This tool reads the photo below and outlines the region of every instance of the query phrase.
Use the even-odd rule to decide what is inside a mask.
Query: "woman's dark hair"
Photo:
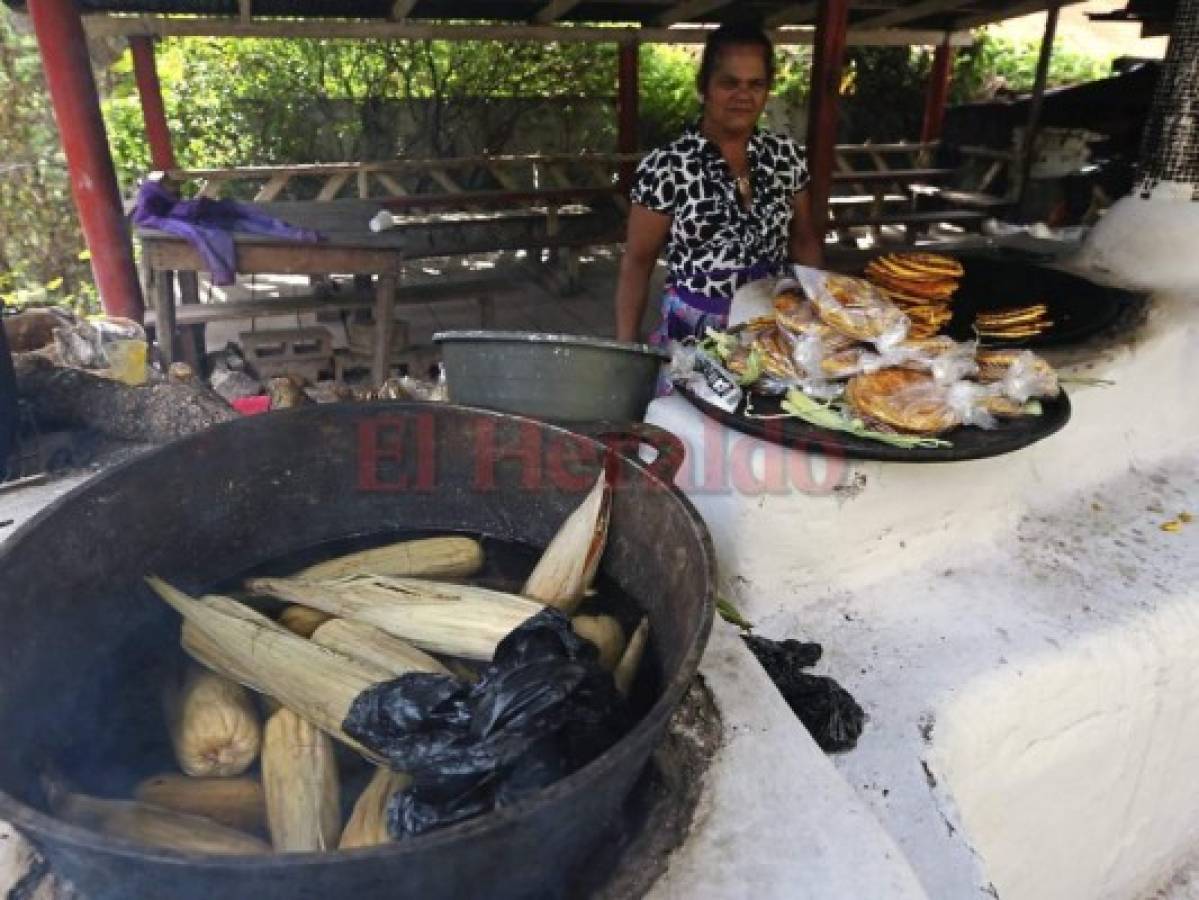
[[[775,73],[775,56],[773,43],[760,26],[748,23],[729,23],[719,27],[708,36],[705,43],[697,79],[697,86],[701,95],[705,94],[723,51],[732,46],[756,46],[762,49],[768,78],[772,83]]]

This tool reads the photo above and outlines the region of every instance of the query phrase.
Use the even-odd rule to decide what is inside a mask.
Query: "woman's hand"
[[[813,222],[811,208],[811,191],[805,190],[794,195],[792,202],[793,208],[793,215],[790,227],[788,244],[789,248],[789,258],[791,262],[818,268],[823,267],[824,257],[824,236]]]
[[[617,340],[638,341],[640,324],[647,304],[649,281],[660,252],[668,238],[672,217],[635,203],[630,210],[625,250],[620,267],[615,301],[617,332]]]

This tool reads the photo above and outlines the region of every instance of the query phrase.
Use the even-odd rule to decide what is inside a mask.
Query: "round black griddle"
[[[966,271],[953,301],[954,317],[943,332],[957,340],[976,339],[973,324],[978,312],[990,312],[1042,303],[1048,306],[1048,318],[1054,322],[1053,327],[1036,336],[1016,340],[984,339],[983,344],[996,347],[1029,348],[1061,346],[1080,342],[1113,326],[1128,306],[1140,297],[1134,293],[1097,284],[1079,276],[1024,259],[983,254],[962,254],[957,256]]]
[[[1070,419],[1071,405],[1064,391],[1055,398],[1042,401],[1042,414],[1000,421],[997,429],[985,430],[970,426],[958,428],[939,437],[951,442],[952,446],[929,448],[902,448],[840,432],[822,429],[796,418],[762,419],[746,417],[744,400],[734,413],[729,413],[698,397],[687,388],[679,386],[675,388],[701,411],[731,428],[757,438],[799,450],[849,458],[911,463],[963,461],[997,456],[1026,447],[1059,431]],[[779,415],[781,398],[753,395],[750,399],[754,415]]]

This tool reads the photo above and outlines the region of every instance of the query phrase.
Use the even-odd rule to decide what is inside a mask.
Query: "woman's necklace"
[[[734,176],[734,184],[743,208],[748,209],[752,202],[752,184],[749,175],[747,174],[743,176]]]

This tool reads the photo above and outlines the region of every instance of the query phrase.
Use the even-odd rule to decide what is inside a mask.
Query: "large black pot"
[[[80,728],[103,740],[106,716],[144,691],[150,672],[132,672],[93,707],[69,716],[73,699],[122,665],[131,649],[177,640],[178,617],[149,595],[140,578],[154,571],[194,591],[272,559],[327,541],[389,530],[470,531],[542,547],[599,472],[601,444],[546,424],[506,415],[450,406],[378,404],[323,406],[240,420],[173,444],[111,470],[55,503],[14,535],[0,554],[0,818],[14,823],[88,898],[244,898],[545,897],[568,893],[579,866],[608,832],[696,670],[713,618],[713,553],[703,524],[683,496],[640,463],[622,457],[603,571],[649,614],[658,693],[628,736],[589,765],[522,804],[403,843],[358,851],[245,858],[198,856],[151,849],[68,825],[44,813],[36,772]]]

